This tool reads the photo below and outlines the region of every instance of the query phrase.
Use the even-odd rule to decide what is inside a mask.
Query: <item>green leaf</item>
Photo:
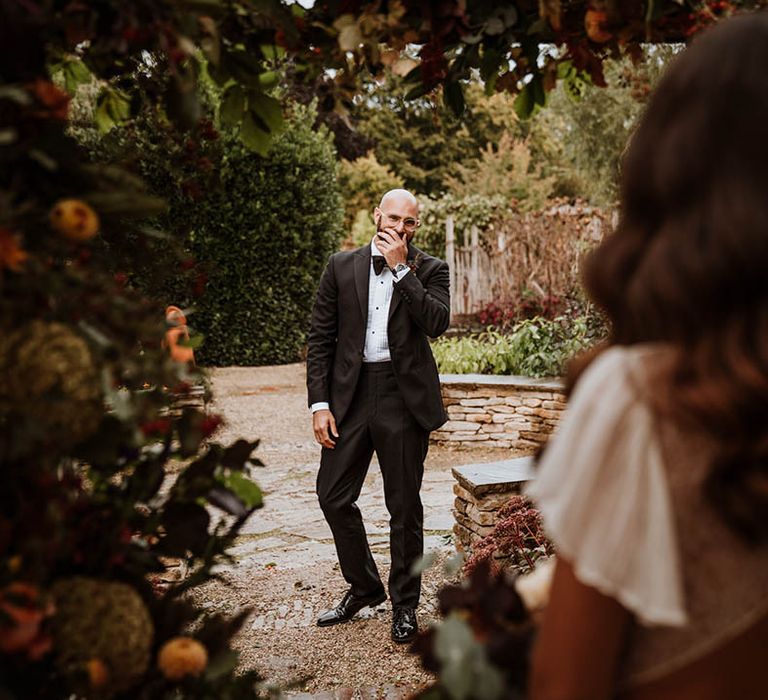
[[[115,122],[111,115],[107,105],[105,101],[101,101],[97,106],[94,115],[94,120],[98,130],[102,133],[106,133],[112,129],[115,125]]]
[[[245,115],[242,122],[240,133],[241,140],[248,148],[262,156],[266,156],[269,150],[271,143],[271,135],[261,127],[252,113],[249,110]]]
[[[485,81],[489,80],[492,76],[496,75],[502,62],[503,58],[502,52],[494,48],[484,50],[480,67],[480,76]]]
[[[268,90],[274,88],[279,82],[279,74],[275,71],[268,71],[259,75],[259,81],[260,85],[264,90]]]
[[[280,46],[272,45],[268,44],[264,44],[259,47],[264,58],[268,60],[276,60],[282,58],[286,52],[284,48]],[[296,7],[299,5],[294,5],[291,7]]]
[[[222,677],[232,672],[236,666],[239,658],[237,652],[227,649],[218,654],[211,660],[206,668],[204,676],[208,680],[212,681]]]
[[[220,60],[218,64],[209,63],[207,66],[207,70],[208,74],[215,83],[220,86],[224,86],[228,81],[232,79],[231,73],[227,69]]]
[[[23,89],[23,88],[11,85],[11,86],[5,85],[7,86],[0,86],[0,98],[11,100],[21,105],[27,105],[31,104],[32,100],[30,93]]]
[[[485,34],[493,36],[498,35],[504,32],[505,28],[504,22],[501,18],[497,17],[490,17],[485,24],[484,30]]]
[[[438,628],[435,635],[434,652],[441,666],[440,673],[441,683],[453,700],[467,700],[474,697],[486,700],[495,700],[501,697],[504,689],[504,681],[499,670],[490,664],[481,645],[475,638],[469,625],[453,611]]]
[[[110,114],[116,123],[119,124],[127,120],[130,116],[130,99],[123,93],[116,91],[112,91],[107,100],[107,104]]]
[[[261,60],[254,55],[243,51],[240,50],[227,53],[222,56],[222,65],[226,64],[233,77],[240,83],[249,87],[259,87],[259,77],[263,70],[263,64]]]
[[[529,36],[534,36],[538,34],[546,33],[549,29],[548,21],[540,17],[530,25],[525,33]]]
[[[239,471],[234,471],[227,474],[224,480],[225,485],[244,503],[247,508],[261,507],[263,504],[263,496],[260,487]]]
[[[63,71],[66,90],[72,95],[74,95],[79,85],[89,83],[92,77],[90,72],[83,62],[78,59],[67,59],[63,66]]]
[[[517,115],[522,119],[526,119],[530,117],[534,108],[534,98],[530,83],[524,86],[514,101],[514,108]]]
[[[430,92],[430,88],[422,83],[415,86],[404,95],[405,100],[412,100],[421,97]],[[420,70],[421,66],[419,66],[413,71]]]
[[[245,96],[241,86],[237,84],[232,84],[224,93],[221,103],[219,116],[222,124],[226,126],[237,126],[242,120],[245,107]]]
[[[547,93],[544,87],[543,81],[540,75],[536,75],[531,82],[534,100],[535,105],[542,107],[546,106],[547,98]]]
[[[130,100],[123,92],[109,88],[105,88],[98,97],[97,106],[94,117],[97,126],[102,133],[109,131],[112,127],[125,121],[130,117]]]
[[[416,576],[421,575],[435,564],[437,556],[435,551],[430,551],[423,554],[424,555],[412,563],[411,570],[411,575]]]
[[[445,84],[444,89],[444,99],[445,103],[453,112],[457,116],[461,116],[465,109],[465,101],[462,87],[460,83],[457,81]]]
[[[282,110],[282,106],[279,100],[262,92],[251,91],[248,96],[248,102],[249,110],[263,122],[270,133],[278,133],[283,129],[284,123]]]

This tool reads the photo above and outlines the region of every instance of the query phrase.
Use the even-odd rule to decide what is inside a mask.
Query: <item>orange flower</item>
[[[178,680],[186,676],[199,676],[208,664],[208,656],[206,648],[197,640],[189,637],[177,637],[170,640],[163,645],[158,655],[158,666],[165,677],[171,680]]]
[[[14,235],[9,229],[0,228],[0,268],[4,267],[16,272],[20,272],[23,264],[29,256],[20,246],[18,240],[18,236]]]
[[[590,8],[586,11],[584,22],[586,32],[589,39],[594,42],[600,44],[608,42],[613,38],[611,33],[605,28],[608,21],[608,16],[605,11]]]
[[[14,582],[5,587],[0,593],[0,612],[5,621],[0,624],[0,652],[8,653],[25,652],[31,659],[38,659],[50,649],[50,639],[41,633],[40,627],[44,619],[53,613],[53,607],[44,601],[38,588],[32,584],[21,582]]]
[[[75,242],[84,242],[94,237],[98,232],[100,224],[99,218],[95,211],[85,202],[75,199],[59,200],[52,209],[49,215],[49,220],[53,229],[63,237]]]
[[[59,88],[53,82],[38,78],[32,85],[31,90],[38,102],[42,104],[45,109],[39,111],[35,115],[62,121],[66,121],[68,117],[68,112],[70,97],[67,93]]]
[[[86,666],[91,688],[98,690],[105,688],[109,681],[109,673],[108,669],[102,660],[96,657],[95,657],[87,661]]]

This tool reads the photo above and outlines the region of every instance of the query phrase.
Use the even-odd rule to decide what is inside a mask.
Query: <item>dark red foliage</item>
[[[161,437],[167,435],[171,429],[171,421],[166,418],[161,418],[147,422],[141,425],[141,432],[147,437]]]
[[[491,302],[479,310],[477,315],[479,323],[485,326],[490,326],[504,330],[511,329],[517,322],[538,317],[542,317],[551,320],[562,314],[565,310],[566,304],[563,298],[554,294],[543,296],[531,293],[524,295],[519,301],[505,300],[497,302]]]
[[[200,427],[204,438],[207,438],[214,434],[223,423],[224,421],[223,417],[219,415],[211,414],[205,417],[202,422]]]
[[[511,579],[498,571],[494,571],[488,561],[478,563],[463,585],[444,587],[438,595],[441,613],[445,616],[457,611],[471,628],[476,639],[484,646],[487,658],[501,673],[505,681],[505,688],[501,698],[521,697],[527,685],[529,657],[536,627]],[[413,644],[411,650],[420,656],[424,667],[439,676],[441,670],[440,662],[434,652],[434,645],[437,628],[432,627],[421,634]],[[438,680],[437,688],[442,698],[445,694]],[[423,694],[428,695],[433,688],[426,688]]]
[[[542,553],[551,554],[553,549],[544,532],[540,513],[527,498],[517,495],[511,497],[508,503],[500,509],[497,523],[492,533],[480,540],[473,548],[473,553],[466,563],[464,569],[466,573],[471,574],[478,568],[488,566],[493,572],[497,573],[502,569],[495,556],[509,557],[509,564],[523,570],[529,570],[533,568],[536,557]]]

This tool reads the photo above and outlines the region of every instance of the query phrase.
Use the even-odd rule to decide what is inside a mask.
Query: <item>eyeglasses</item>
[[[407,230],[412,230],[418,227],[421,223],[418,220],[411,217],[404,218],[393,214],[386,214],[386,224],[389,226],[395,226],[402,221],[403,228]]]

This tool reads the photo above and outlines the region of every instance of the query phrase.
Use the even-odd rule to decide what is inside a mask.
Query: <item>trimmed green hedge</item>
[[[297,107],[284,132],[277,138],[267,158],[262,158],[245,149],[234,136],[226,136],[221,174],[222,188],[206,205],[210,208],[204,222],[190,233],[192,252],[205,268],[209,280],[191,323],[206,336],[199,354],[201,363],[212,365],[262,365],[297,361],[303,348],[316,288],[329,255],[339,248],[343,213],[337,184],[336,161],[331,140],[326,131],[314,132],[312,126],[314,115],[306,109]]]
[[[266,158],[247,150],[234,134],[223,131],[218,134],[207,127],[181,137],[164,127],[163,123],[146,114],[126,128],[117,128],[102,137],[92,129],[81,129],[76,135],[99,161],[128,162],[145,179],[151,192],[167,200],[169,210],[148,224],[169,236],[155,240],[151,249],[133,251],[135,260],[126,270],[135,283],[161,302],[192,309],[189,321],[194,337],[202,333],[204,340],[195,355],[203,365],[261,365],[293,362],[301,359],[316,289],[328,256],[337,250],[342,237],[343,208],[339,192],[336,159],[331,137],[325,128],[314,131],[315,109],[294,104],[286,118],[285,130],[276,137]],[[179,266],[179,246],[188,258],[189,268]]]

